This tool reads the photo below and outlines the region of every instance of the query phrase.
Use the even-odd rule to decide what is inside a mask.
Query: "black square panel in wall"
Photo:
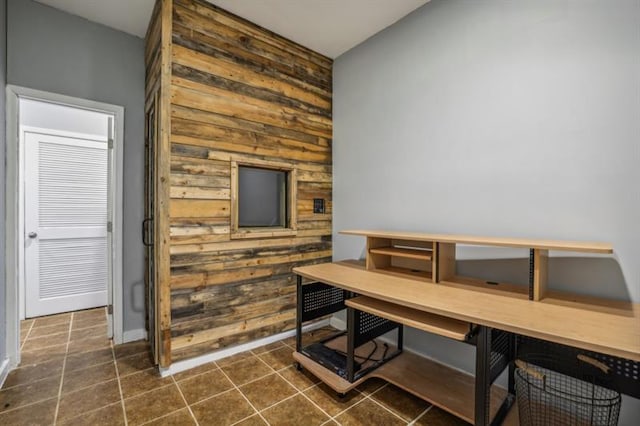
[[[320,198],[314,198],[313,203],[313,210],[314,214],[324,214],[325,212],[325,200]]]

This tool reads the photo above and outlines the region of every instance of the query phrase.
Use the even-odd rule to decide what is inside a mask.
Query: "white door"
[[[25,198],[25,255],[26,317],[32,317],[107,305],[107,294],[109,274],[108,242],[107,238],[109,163],[107,140],[66,137],[34,132],[25,132]]]

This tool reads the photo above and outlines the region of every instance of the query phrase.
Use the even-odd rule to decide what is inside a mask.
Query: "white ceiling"
[[[430,0],[206,0],[311,49],[330,57],[335,58],[408,14]],[[144,37],[155,0],[36,0],[39,2],[67,12],[139,37]]]
[[[207,0],[212,3],[322,54],[334,58],[352,48],[405,16],[430,0]]]
[[[91,21],[140,37],[144,37],[155,2],[155,0],[35,0],[40,3],[48,5],[71,14],[79,16]]]

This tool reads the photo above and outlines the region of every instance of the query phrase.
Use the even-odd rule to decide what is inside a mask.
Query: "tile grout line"
[[[401,420],[402,421],[406,423],[408,423],[407,421],[398,414],[392,410],[381,403],[372,398],[369,398],[371,401],[390,413]]]
[[[249,400],[239,388],[230,378],[223,369],[220,369],[221,373],[227,378],[232,385],[236,391],[238,391],[241,395],[248,403],[260,417],[267,425],[271,425],[270,424],[262,415],[259,410],[257,410],[255,406]]]
[[[323,413],[329,417],[329,421],[333,417],[312,400],[302,391],[298,391],[300,394]],[[279,372],[279,370],[275,370],[272,366],[266,363],[262,358],[258,357],[267,367],[271,368],[275,373],[292,387],[297,390],[295,386],[283,376]],[[305,392],[310,389],[314,387],[320,385],[317,383],[305,390]],[[282,368],[288,368],[288,366]]]
[[[140,426],[144,426],[161,419],[164,419],[181,411],[185,409],[184,408],[180,408],[176,410],[175,410],[163,415],[144,422],[139,425]]]
[[[69,347],[71,340],[71,333],[73,322],[74,313],[72,312],[70,316],[68,332],[68,337],[64,356],[62,369],[60,381],[57,401],[53,424],[54,426],[57,424],[63,387],[66,364],[67,360]]]
[[[205,374],[221,369],[220,367],[215,366],[209,370],[188,376],[181,379],[175,379],[178,383],[189,380],[193,378],[199,377]],[[125,377],[131,375],[136,373],[131,373],[126,375],[125,376]],[[175,377],[175,374],[172,374],[171,377]],[[183,373],[181,372],[179,373],[175,373],[178,374]],[[193,367],[196,368],[198,367]]]
[[[120,403],[117,401],[104,406],[96,408],[83,412],[80,414],[75,415],[75,416],[68,419],[65,421],[69,421],[80,418],[93,413],[101,410],[108,407],[118,404]]]
[[[21,405],[8,409],[5,410],[0,412],[0,414],[8,413],[14,411],[28,407],[42,403],[47,401],[52,400],[57,398],[57,396],[53,396],[48,398],[37,400],[36,401]],[[6,389],[1,389],[4,390]]]
[[[30,335],[33,328],[35,324],[35,319],[34,319],[31,324],[28,330],[24,340],[21,344],[20,347],[20,352],[22,352],[25,344]]]
[[[416,422],[424,416],[434,407],[432,403],[428,408],[427,408],[407,425],[411,426],[415,425]]]
[[[122,409],[124,421],[124,426],[128,426],[128,419],[126,413],[125,402],[121,383],[120,378],[119,370],[117,365],[117,361],[114,348],[113,339],[110,339],[110,346],[113,359],[115,370],[120,396],[121,407]]]
[[[173,384],[172,383],[168,383],[160,386],[158,386],[152,389],[141,392],[125,398],[123,395],[123,401],[127,401],[152,392],[169,386]],[[223,392],[222,392],[220,393],[225,393]]]
[[[331,419],[340,424],[336,419],[338,417],[347,411],[366,400],[366,399],[370,399],[369,397],[389,385],[386,383],[374,391],[369,394],[365,394],[364,392],[357,390],[359,389],[354,388],[354,390],[360,393],[363,397],[361,400],[356,402],[350,406],[344,409],[332,417]]]
[[[199,426],[199,423],[193,412],[182,391],[178,383],[173,376],[172,374],[171,376],[174,384],[178,390],[180,394],[180,395],[184,402],[188,411],[195,422],[197,426]]]

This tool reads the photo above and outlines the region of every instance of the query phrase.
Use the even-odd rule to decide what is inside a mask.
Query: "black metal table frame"
[[[347,381],[353,382],[401,353],[403,346],[403,325],[346,306],[344,301],[355,296],[355,294],[324,283],[315,282],[303,284],[301,275],[297,278],[296,351],[302,354],[302,326],[304,322],[347,309]],[[470,331],[466,342],[476,346],[475,413],[475,425],[500,424],[508,412],[515,399],[515,388],[512,377],[513,362],[515,353],[515,335],[483,326],[478,326]],[[397,350],[387,358],[377,361],[370,367],[356,372],[354,366],[354,352],[357,347],[384,334],[397,328]],[[510,370],[509,392],[491,423],[490,420],[490,387],[507,366]],[[337,335],[323,339],[323,342],[334,339]]]
[[[554,364],[546,367],[568,375],[574,374],[577,355],[583,354],[603,362],[611,367],[611,387],[619,392],[640,399],[640,362],[630,360],[512,333],[485,326],[477,325],[469,334],[466,342],[476,346],[475,405],[474,423],[478,425],[500,424],[505,418],[515,399],[514,362],[517,357],[525,357],[529,354],[542,353],[553,355]],[[296,351],[302,352],[302,323],[346,309],[347,309],[347,349],[348,375],[347,379],[352,382],[393,357],[384,360],[365,370],[358,372],[354,372],[354,350],[361,344],[396,328],[398,332],[398,351],[393,356],[398,355],[403,349],[403,325],[346,307],[344,301],[355,296],[355,294],[327,284],[316,282],[303,285],[302,277],[297,275]],[[507,395],[495,415],[490,420],[490,390],[493,383],[507,367],[509,371]],[[375,321],[363,329],[360,324],[364,321]]]

